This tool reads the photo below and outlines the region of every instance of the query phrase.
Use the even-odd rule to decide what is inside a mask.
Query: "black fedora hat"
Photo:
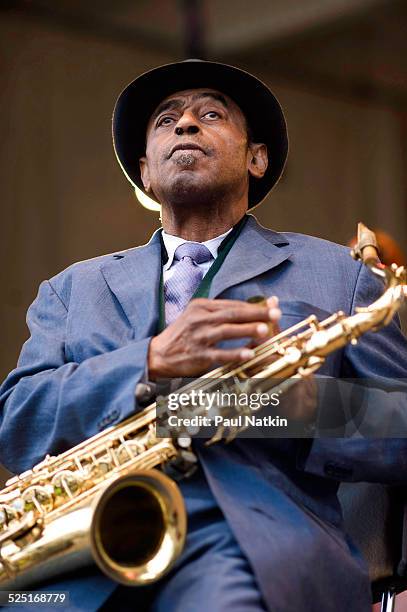
[[[261,202],[277,182],[281,175],[286,161],[288,150],[288,141],[286,124],[283,112],[277,99],[264,83],[249,73],[235,67],[220,63],[193,59],[164,65],[146,72],[128,84],[118,97],[113,114],[113,142],[116,155],[123,172],[131,183],[144,191],[139,168],[139,158],[145,154],[146,128],[151,115],[161,101],[168,96],[178,91],[189,89],[206,87],[218,90],[226,94],[236,102],[245,115],[253,137],[254,142],[261,142],[267,145],[269,160],[269,166],[263,179],[250,179],[249,194],[249,209]]]

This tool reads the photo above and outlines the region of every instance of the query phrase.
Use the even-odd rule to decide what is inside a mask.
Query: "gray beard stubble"
[[[180,166],[191,166],[196,162],[195,158],[193,154],[188,152],[185,152],[178,156],[176,160],[175,161],[176,164]]]

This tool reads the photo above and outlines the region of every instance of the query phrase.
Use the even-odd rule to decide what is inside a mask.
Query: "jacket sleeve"
[[[356,408],[361,411],[362,416],[358,427],[351,428],[347,438],[336,438],[322,437],[306,441],[302,446],[298,459],[298,467],[306,472],[340,481],[364,481],[388,483],[407,483],[407,341],[400,328],[397,316],[388,326],[375,333],[370,332],[360,338],[357,346],[347,345],[343,355],[343,364],[341,376],[348,381],[337,380],[337,384],[349,398],[350,401],[364,400]],[[361,266],[354,294],[352,314],[358,306],[367,306],[377,299],[383,292],[383,286],[365,266]],[[349,379],[356,378],[365,385],[362,393],[356,380],[353,386]],[[329,406],[323,406],[322,409],[329,410]]]
[[[144,375],[150,338],[131,342],[120,348],[87,359],[80,363],[71,362],[66,359],[64,350],[67,309],[50,283],[46,281],[41,284],[38,295],[27,314],[27,323],[31,336],[24,345],[15,370],[11,372],[0,388],[0,461],[15,474],[30,468],[48,453],[57,454],[129,416],[137,408],[135,400],[135,387]]]

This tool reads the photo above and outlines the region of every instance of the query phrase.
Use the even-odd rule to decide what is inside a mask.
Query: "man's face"
[[[253,161],[253,152],[248,141],[246,121],[242,111],[232,99],[216,90],[204,88],[180,91],[165,98],[152,114],[147,127],[146,140],[146,155],[140,161],[141,172],[144,185],[162,204],[169,202],[191,203],[191,199],[198,198],[207,199],[208,195],[218,199],[229,190],[236,191],[236,196],[240,197],[248,187],[249,174]]]

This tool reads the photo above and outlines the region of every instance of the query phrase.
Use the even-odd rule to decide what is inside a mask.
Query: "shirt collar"
[[[168,258],[167,262],[164,264],[163,269],[165,271],[169,269],[172,266],[175,252],[178,246],[187,242],[194,242],[192,241],[187,241],[184,239],[177,236],[170,235],[163,230],[162,233],[162,238],[167,252]],[[222,234],[216,237],[201,243],[206,246],[211,253],[214,259],[216,259],[218,252],[219,247],[225,237],[231,232],[233,228],[230,228],[229,230]]]

